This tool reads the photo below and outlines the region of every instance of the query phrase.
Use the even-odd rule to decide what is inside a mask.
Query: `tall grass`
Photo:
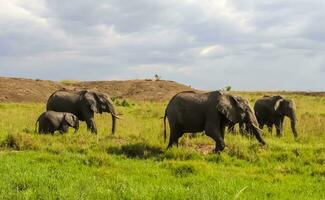
[[[179,147],[167,150],[163,138],[163,127],[162,118],[166,103],[155,103],[141,102],[131,103],[127,101],[123,103],[119,102],[117,108],[118,113],[123,113],[123,119],[118,121],[116,136],[111,136],[111,116],[106,114],[96,116],[98,136],[87,132],[85,123],[81,123],[80,131],[74,135],[73,130],[66,134],[40,135],[34,132],[36,118],[45,109],[43,104],[0,104],[0,199],[109,199],[249,199],[325,199],[325,146],[325,99],[320,97],[311,97],[296,95],[286,96],[296,101],[298,122],[297,127],[299,137],[296,141],[291,133],[289,120],[285,121],[283,137],[279,138],[265,130],[263,136],[267,142],[267,146],[260,146],[255,138],[244,137],[239,134],[226,134],[225,140],[226,146],[225,150],[220,154],[213,154],[214,141],[203,134],[192,137],[185,135],[181,138]],[[243,93],[252,102],[257,99],[259,95]]]

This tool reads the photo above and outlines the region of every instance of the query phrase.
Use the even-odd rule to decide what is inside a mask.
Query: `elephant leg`
[[[94,119],[92,118],[86,120],[87,128],[89,130],[93,133],[97,134],[97,130]]]
[[[250,135],[250,136],[254,136],[254,134],[252,130],[251,130],[247,124],[243,124],[244,128],[243,126],[244,133]]]
[[[59,130],[59,131],[61,134],[66,133],[68,132],[68,128],[69,128],[67,124],[62,124]]]
[[[278,121],[275,125],[276,129],[276,133],[279,138],[281,135],[282,129],[282,125],[281,121]]]
[[[245,135],[243,134],[247,133],[247,131],[245,127],[245,124],[243,123],[239,123],[239,133],[240,131],[241,135]]]
[[[215,151],[217,152],[221,152],[225,147],[225,144],[222,135],[222,127],[218,127],[213,123],[207,123],[205,127],[205,134],[210,137],[215,141],[216,145]]]
[[[221,126],[221,134],[223,140],[224,138],[225,132],[225,128],[226,126],[227,125],[223,124]]]
[[[228,127],[228,130],[229,134],[231,131],[233,133],[235,129],[235,124],[234,123],[230,123]]]
[[[174,144],[176,144],[178,148],[178,140],[182,135],[182,133],[180,129],[175,125],[171,125],[170,128],[170,134],[169,143],[167,147],[167,148],[171,148]]]

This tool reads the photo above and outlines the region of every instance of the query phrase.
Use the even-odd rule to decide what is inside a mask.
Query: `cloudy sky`
[[[155,73],[161,75],[163,79],[173,80],[202,89],[218,89],[228,85],[237,90],[325,90],[325,0],[319,0],[121,0],[0,0],[0,76],[8,76],[58,80],[70,79],[79,80],[115,80],[152,78]]]

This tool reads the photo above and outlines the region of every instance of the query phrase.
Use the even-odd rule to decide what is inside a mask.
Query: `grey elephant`
[[[68,132],[68,130],[69,126],[74,128],[76,133],[79,128],[79,121],[77,117],[73,114],[71,113],[59,112],[51,111],[47,111],[43,113],[38,117],[38,118],[35,125],[37,126],[37,122],[39,126],[38,129],[38,133],[52,133],[52,135],[55,131],[59,131],[60,133],[64,133]],[[35,133],[37,130],[37,128],[35,128]]]
[[[225,127],[230,123],[245,122],[253,132],[258,141],[264,145],[265,143],[260,134],[259,125],[253,111],[244,99],[227,94],[219,91],[215,91],[206,93],[197,93],[190,91],[186,91],[177,94],[171,99],[166,108],[164,119],[164,136],[166,140],[166,118],[168,118],[170,129],[170,137],[167,149],[171,147],[175,144],[178,145],[178,139],[185,133],[194,133],[204,131],[206,135],[212,138],[216,143],[215,151],[218,152],[223,150],[225,146],[224,141],[224,135]]]
[[[286,116],[290,118],[291,122],[291,127],[293,134],[295,138],[298,136],[296,128],[296,120],[297,122],[295,111],[295,105],[293,101],[293,100],[282,98],[284,97],[277,95],[279,96],[265,96],[262,98],[257,100],[254,106],[254,108],[255,114],[260,125],[261,130],[265,124],[266,125],[271,133],[273,125],[275,125],[277,136],[280,136],[283,130],[283,124],[285,115]]]
[[[115,109],[111,100],[108,95],[100,92],[86,90],[78,91],[58,90],[52,94],[49,98],[47,102],[47,110],[51,110],[61,112],[67,112],[72,113],[78,117],[80,121],[85,121],[87,125],[88,130],[92,132],[97,134],[97,130],[94,119],[94,113],[100,113],[100,114],[104,112],[111,113],[112,117],[112,134],[116,133],[115,132],[116,126],[116,120],[118,117],[116,114]]]
[[[238,123],[239,125],[239,132],[243,135],[247,134],[251,134],[251,133],[248,127],[245,123]],[[228,126],[228,129],[227,129],[229,133],[233,132],[235,131],[235,127],[236,123],[232,123],[230,122]]]
[[[242,135],[247,134],[251,134],[249,127],[250,126],[245,126],[247,125],[243,122],[239,122],[238,125],[239,123],[239,131]],[[233,132],[235,131],[235,127],[236,123],[230,122],[227,127],[228,132]],[[249,105],[249,101],[245,99],[244,98],[245,104]],[[234,98],[240,98],[242,97],[234,96]]]

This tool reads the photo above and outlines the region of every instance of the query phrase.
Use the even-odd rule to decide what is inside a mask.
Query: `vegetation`
[[[59,82],[61,83],[69,85],[70,84],[74,84],[79,82],[81,81],[73,80],[63,80]]]
[[[255,138],[244,137],[237,133],[233,134],[226,134],[226,147],[223,153],[213,154],[214,141],[203,134],[199,134],[192,138],[186,135],[181,138],[179,147],[166,150],[167,143],[163,142],[163,125],[162,118],[166,103],[130,102],[126,100],[116,101],[118,113],[123,113],[123,119],[118,121],[116,135],[111,136],[111,116],[106,114],[95,116],[99,134],[94,135],[86,131],[86,126],[83,122],[78,133],[74,134],[72,128],[68,134],[40,135],[34,132],[36,118],[46,107],[42,104],[16,104],[10,103],[0,104],[0,199],[325,199],[325,99],[321,97],[316,97],[297,95],[286,96],[294,99],[297,106],[298,126],[299,139],[294,140],[290,128],[289,119],[285,121],[284,134],[282,138],[277,138],[274,132],[271,136],[265,127],[263,136],[268,144],[264,146],[260,146]],[[251,104],[262,94],[246,94],[241,94],[250,100]]]

